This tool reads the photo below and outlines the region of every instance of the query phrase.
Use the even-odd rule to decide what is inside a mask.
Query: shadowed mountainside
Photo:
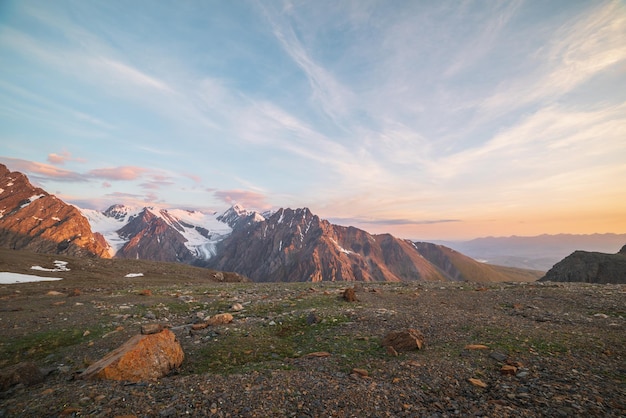
[[[608,254],[596,252],[576,251],[558,263],[551,269],[546,274],[540,281],[569,282],[602,283],[617,283],[626,284],[626,246],[625,244],[617,254]]]

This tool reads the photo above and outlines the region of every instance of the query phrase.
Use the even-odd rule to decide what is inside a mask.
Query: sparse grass
[[[27,335],[21,338],[16,338],[0,343],[0,367],[24,361],[41,359],[51,354],[57,353],[59,349],[84,343],[95,338],[104,335],[107,330],[103,328],[93,328],[87,336],[83,336],[85,329],[79,328],[66,329],[45,331]]]
[[[300,357],[313,352],[328,351],[336,361],[350,368],[373,355],[382,355],[383,351],[378,340],[341,335],[340,326],[350,321],[346,315],[331,316],[324,318],[318,324],[308,325],[305,315],[285,318],[274,325],[265,324],[255,326],[250,329],[238,329],[230,330],[225,334],[205,343],[206,347],[201,349],[190,363],[190,373],[202,373],[206,372],[224,374],[243,373],[255,370],[291,368],[286,360]]]

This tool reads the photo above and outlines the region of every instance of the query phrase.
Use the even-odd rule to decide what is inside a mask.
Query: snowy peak
[[[111,206],[102,213],[107,217],[115,219],[119,221],[126,221],[132,216],[134,216],[142,210],[140,209],[119,204]]]
[[[218,220],[225,223],[233,228],[242,223],[250,224],[251,223],[261,222],[265,220],[264,216],[257,212],[248,210],[239,204],[236,204],[217,217],[217,221]]]

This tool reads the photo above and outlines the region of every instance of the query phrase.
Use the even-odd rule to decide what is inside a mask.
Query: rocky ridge
[[[605,283],[619,283],[626,284],[626,246],[625,244],[617,254],[608,254],[596,252],[576,251],[555,265],[539,280],[543,281],[566,282]]]
[[[108,257],[109,253],[108,244],[102,235],[92,232],[89,222],[85,219],[77,208],[64,202],[40,188],[34,187],[22,173],[12,172],[5,166],[0,164],[0,245],[6,248],[23,249],[38,252],[64,254],[75,256],[89,256]]]

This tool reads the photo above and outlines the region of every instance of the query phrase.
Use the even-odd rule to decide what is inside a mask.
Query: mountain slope
[[[398,239],[388,234],[374,235],[353,227],[344,227],[331,224],[305,209],[281,209],[264,221],[242,228],[235,229],[232,234],[218,245],[218,256],[206,263],[212,268],[238,272],[249,277],[254,281],[349,281],[458,280],[505,281],[506,276],[458,253],[429,261],[421,252],[428,253],[427,248],[433,253],[440,246],[419,246],[405,240]],[[438,249],[441,253],[453,251]],[[454,271],[445,263],[454,266]]]
[[[431,243],[421,242],[415,242],[415,247],[421,255],[435,265],[439,267],[449,280],[458,281],[493,282],[500,282],[510,280],[505,274],[491,266],[483,263],[480,263],[450,248],[444,246]]]
[[[102,235],[92,232],[89,222],[82,215],[78,209],[64,202],[40,188],[35,188],[23,174],[18,172],[12,172],[5,166],[0,164],[0,245],[5,248],[20,249],[27,249],[35,252],[65,254],[76,256],[90,256],[109,257],[109,251],[108,244]]]
[[[617,254],[609,254],[596,252],[576,251],[562,260],[546,273],[546,275],[539,281],[575,282],[598,283],[617,283],[626,284],[626,246],[625,244]]]

